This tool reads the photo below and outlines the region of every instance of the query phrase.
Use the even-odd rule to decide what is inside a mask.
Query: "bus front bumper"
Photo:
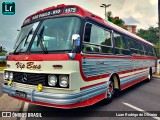
[[[106,97],[105,94],[108,89],[106,82],[105,84],[103,84],[88,88],[85,89],[80,91],[81,92],[77,92],[66,94],[61,94],[45,92],[41,92],[34,90],[31,91],[31,90],[19,88],[13,86],[9,86],[5,84],[2,84],[2,92],[3,92],[15,98],[29,102],[46,106],[52,106],[57,107],[57,105],[62,106],[62,109],[64,105],[71,105],[79,103],[93,98],[100,95],[104,94],[103,97],[103,98]],[[23,95],[23,97],[16,93],[20,91],[20,92],[25,93],[25,98]],[[96,100],[99,101],[101,100]],[[45,103],[47,104],[42,104]],[[97,97],[96,99],[98,99]]]

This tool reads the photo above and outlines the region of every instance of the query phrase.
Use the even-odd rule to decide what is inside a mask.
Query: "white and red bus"
[[[63,5],[54,6],[41,10],[26,18],[22,26],[13,50],[7,57],[7,67],[4,72],[4,83],[2,86],[2,91],[10,96],[23,101],[44,106],[48,106],[60,108],[71,108],[88,106],[104,99],[107,103],[113,99],[113,95],[120,91],[125,89],[141,81],[146,80],[150,81],[152,78],[152,74],[156,72],[156,55],[153,44],[152,44],[137,36],[104,20],[96,15],[76,5]]]

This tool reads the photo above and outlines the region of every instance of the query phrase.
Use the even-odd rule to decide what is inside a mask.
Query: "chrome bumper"
[[[32,101],[32,102],[36,101],[37,102],[43,102],[52,104],[63,105],[67,105],[76,103],[81,102],[83,101],[91,98],[106,92],[108,88],[106,83],[104,84],[103,84],[92,87],[82,90],[81,91],[77,93],[63,94],[57,94],[46,92],[39,92],[35,90],[31,90],[33,91],[27,89],[17,88],[13,86],[9,86],[4,84],[2,84],[2,92],[3,92],[11,96],[16,96],[15,92],[16,90],[24,92],[27,94],[26,99],[28,99]]]

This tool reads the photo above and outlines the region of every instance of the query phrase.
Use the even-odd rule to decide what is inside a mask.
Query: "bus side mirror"
[[[78,34],[73,34],[72,37],[72,43],[73,49],[75,49],[80,46],[80,35]]]

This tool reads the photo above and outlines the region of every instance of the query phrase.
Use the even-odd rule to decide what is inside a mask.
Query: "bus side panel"
[[[155,64],[156,58],[144,56],[132,56],[132,63],[131,61],[132,71],[133,71],[130,75],[130,73],[126,76],[120,75],[120,78],[121,90],[125,89],[135,84],[148,78],[150,67],[152,70],[152,74],[156,72],[156,67],[155,67],[156,65]],[[138,70],[135,70],[136,69]]]
[[[128,87],[124,87],[126,86],[130,86],[136,83],[146,79],[149,73],[149,69],[152,68],[152,73],[155,72],[155,58],[151,57],[137,56],[130,57],[124,56],[126,57],[116,56],[108,56],[84,55],[79,58],[81,58],[80,67],[81,75],[84,81],[88,82],[90,81],[99,80],[104,77],[107,77],[104,75],[108,75],[110,76],[111,74],[116,73],[119,75],[121,88],[122,90]],[[93,79],[90,79],[91,78]]]

